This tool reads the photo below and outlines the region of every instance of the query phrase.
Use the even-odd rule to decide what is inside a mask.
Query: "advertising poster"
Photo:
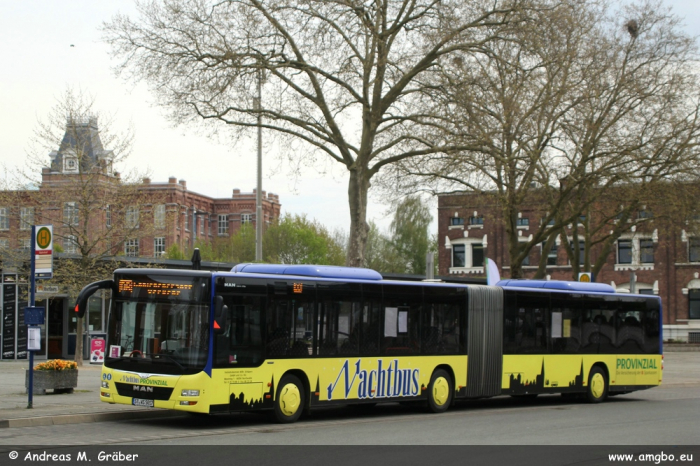
[[[106,344],[105,340],[100,338],[92,338],[90,346],[90,364],[102,364],[104,361],[104,359]]]

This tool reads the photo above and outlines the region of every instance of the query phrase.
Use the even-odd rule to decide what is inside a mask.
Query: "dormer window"
[[[77,172],[78,170],[78,161],[76,157],[68,156],[64,156],[64,172]]]

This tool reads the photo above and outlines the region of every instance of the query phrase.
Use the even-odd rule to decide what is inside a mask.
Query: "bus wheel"
[[[599,367],[596,366],[591,369],[589,376],[588,387],[586,394],[587,400],[592,403],[598,403],[603,401],[606,399],[608,390],[608,382],[604,371]]]
[[[431,412],[436,413],[441,413],[446,411],[451,404],[454,393],[453,383],[448,373],[445,370],[439,369],[433,373],[428,389],[428,407]]]
[[[274,407],[274,411],[275,419],[280,423],[292,423],[298,420],[303,411],[305,402],[305,394],[303,385],[299,379],[293,375],[285,375],[281,380],[278,386]]]

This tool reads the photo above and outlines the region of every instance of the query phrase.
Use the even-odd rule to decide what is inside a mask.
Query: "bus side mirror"
[[[87,285],[80,291],[74,309],[78,318],[83,318],[86,311],[89,298],[99,289],[110,289],[114,291],[115,285],[113,280],[103,280],[94,282]]]
[[[225,333],[227,326],[228,328],[229,311],[228,307],[224,303],[223,297],[218,294],[215,298],[215,307],[213,329],[215,334],[220,334]]]

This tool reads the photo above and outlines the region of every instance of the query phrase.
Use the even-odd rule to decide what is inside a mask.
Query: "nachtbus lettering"
[[[134,376],[124,375],[121,379],[122,382],[147,385],[168,386],[167,382],[162,380],[154,380],[136,377]]]
[[[648,358],[617,358],[617,369],[657,369],[657,363],[656,359]]]
[[[378,360],[377,370],[366,370],[361,368],[361,359],[354,363],[354,372],[351,377],[350,361],[346,360],[339,373],[335,382],[328,386],[328,400],[333,399],[333,393],[340,380],[344,381],[344,396],[346,400],[357,382],[357,395],[358,399],[415,396],[419,394],[419,369],[403,369],[399,367],[399,360],[394,359],[387,364],[382,360]]]

